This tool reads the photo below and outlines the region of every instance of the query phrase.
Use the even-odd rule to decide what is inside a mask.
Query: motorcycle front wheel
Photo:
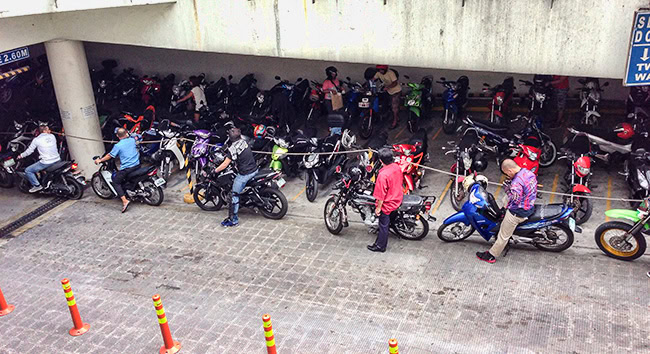
[[[329,198],[325,204],[324,211],[324,219],[326,227],[331,234],[337,235],[341,232],[344,226],[343,223],[343,214],[340,210],[336,205],[336,197],[333,196]]]
[[[366,112],[366,113],[362,115],[362,118],[360,130],[360,134],[363,139],[368,139],[372,134],[373,129],[372,122],[372,118],[369,113],[370,112]]]
[[[408,121],[409,132],[414,133],[418,130],[418,123],[419,117],[411,110],[409,110]]]
[[[441,225],[438,229],[437,236],[442,240],[446,242],[456,242],[461,241],[469,237],[475,230],[473,226],[464,224],[463,222],[454,222],[456,223],[445,224]]]
[[[639,258],[645,253],[647,245],[644,235],[640,232],[633,234],[633,238],[627,241],[625,240],[624,236],[633,226],[623,222],[614,221],[604,223],[597,228],[595,234],[595,241],[598,246],[607,256],[621,260],[630,261]]]
[[[393,226],[394,231],[402,238],[410,240],[420,240],[424,238],[428,235],[429,230],[429,226],[428,222],[421,216],[414,219],[407,219],[397,220]]]
[[[284,194],[280,190],[273,188],[268,187],[261,190],[259,194],[263,201],[265,205],[261,205],[259,210],[263,216],[269,219],[277,220],[283,218],[286,214],[288,210],[288,202]]]
[[[14,184],[13,174],[8,173],[4,168],[0,168],[0,187],[5,188],[11,188],[15,185]]]
[[[542,143],[540,157],[539,161],[540,167],[548,167],[552,165],[556,161],[557,155],[557,149],[555,144],[550,140],[543,141]]]
[[[545,239],[534,243],[535,247],[541,250],[553,252],[559,252],[563,251],[567,249],[573,244],[574,240],[574,235],[570,228],[566,224],[559,223],[550,226],[543,231],[540,232],[546,232],[546,236],[550,236],[550,240]],[[564,235],[564,238],[560,237]]]
[[[443,121],[443,131],[447,134],[452,134],[455,132],[457,123],[456,115],[453,111],[449,110],[445,110],[443,114],[444,114]]]
[[[146,191],[147,195],[144,199],[145,203],[152,206],[157,206],[161,205],[164,199],[164,193],[162,187],[157,187],[150,181],[143,182],[145,193]]]
[[[207,185],[199,184],[194,189],[193,197],[194,201],[202,210],[209,211],[215,211],[219,210],[223,206],[224,202],[220,192],[217,188],[208,189]]]
[[[317,181],[312,172],[308,171],[307,170],[306,183],[306,196],[309,202],[314,202],[317,197],[318,193],[319,186]]]
[[[576,225],[580,225],[584,223],[589,220],[592,214],[593,210],[593,206],[588,198],[581,197],[578,195],[574,195],[573,211],[571,215],[575,220]],[[565,205],[570,203],[570,197],[566,196],[564,199]],[[567,195],[571,193],[571,191],[566,191]]]
[[[96,195],[103,199],[113,199],[114,195],[108,185],[104,180],[99,174],[99,171],[92,176],[91,181],[91,186]]]
[[[449,193],[449,198],[453,208],[457,211],[461,210],[464,203],[466,196],[462,185],[456,181],[454,181],[451,186]]]

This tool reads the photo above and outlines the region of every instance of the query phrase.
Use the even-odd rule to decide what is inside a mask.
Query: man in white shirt
[[[29,166],[25,170],[26,176],[32,187],[29,191],[31,194],[37,192],[43,189],[35,174],[45,169],[55,163],[60,161],[60,157],[58,153],[56,139],[46,124],[42,123],[39,126],[40,134],[35,138],[32,141],[28,148],[16,158],[21,159],[31,155],[36,150],[38,150],[39,156],[39,161]]]
[[[205,106],[207,106],[207,100],[204,92],[204,88],[202,87],[200,79],[196,77],[191,77],[190,82],[192,83],[193,87],[189,93],[177,101],[176,104],[181,103],[190,99],[193,99],[194,103],[194,122],[198,123],[200,116],[200,110]]]

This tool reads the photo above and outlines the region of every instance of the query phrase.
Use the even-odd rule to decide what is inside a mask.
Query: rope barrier
[[[366,149],[360,149],[344,151],[330,152],[318,152],[311,153],[287,152],[282,155],[295,156],[306,156],[314,154],[319,155],[355,154],[370,151],[376,153],[379,151],[368,148]],[[639,203],[644,201],[643,200],[620,198],[611,198],[588,195],[579,195],[580,198],[599,200],[629,202]],[[112,141],[82,137],[75,136],[57,132],[53,132],[53,134],[78,139],[90,141],[98,141],[106,143],[115,143],[118,141]],[[412,164],[421,168],[450,176],[455,176],[457,175],[449,171],[442,170],[412,162]],[[576,195],[565,193],[555,192],[543,190],[538,190],[538,193],[561,196],[564,197],[575,197]],[[178,141],[195,143],[195,140],[182,137],[177,137]],[[141,141],[140,144],[157,143],[163,142],[163,140],[156,140],[152,141]],[[253,151],[253,153],[260,154],[266,154],[270,155],[274,152],[264,151]],[[488,181],[488,184],[498,186],[502,186],[505,184]],[[206,146],[215,147],[220,147],[223,145],[208,144]]]

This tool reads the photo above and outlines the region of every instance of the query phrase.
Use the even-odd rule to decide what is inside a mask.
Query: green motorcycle
[[[412,134],[417,131],[420,118],[424,116],[425,117],[430,113],[433,101],[432,87],[433,79],[431,76],[424,76],[420,83],[408,83],[407,86],[411,89],[406,95],[404,101],[404,105],[408,111],[408,124],[409,130]],[[405,75],[406,80],[411,78],[407,75]]]
[[[612,209],[605,212],[606,216],[612,218],[628,220],[633,222],[633,225],[627,222],[615,221],[606,222],[597,228],[595,234],[595,241],[599,248],[607,255],[614,258],[622,260],[630,261],[640,257],[644,254],[647,246],[645,236],[650,234],[650,213],[648,210],[650,199],[646,199],[637,210],[616,209]]]

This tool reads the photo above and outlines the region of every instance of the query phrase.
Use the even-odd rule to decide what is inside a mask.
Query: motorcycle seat
[[[276,174],[277,172],[273,170],[268,168],[264,168],[264,169],[259,170],[257,174],[247,183],[247,185],[252,186],[256,186],[258,185],[264,180],[271,175]]]
[[[527,221],[538,221],[544,219],[551,219],[556,217],[562,214],[566,208],[563,204],[549,204],[547,205],[535,205],[535,210],[533,214],[529,217]]]
[[[401,210],[407,210],[415,206],[421,205],[423,201],[423,197],[416,195],[404,195],[402,203],[399,208]]]
[[[48,167],[44,170],[45,172],[49,173],[54,172],[64,167],[70,163],[69,161],[59,161]]]
[[[154,171],[157,167],[155,166],[144,166],[146,167],[141,167],[131,172],[127,175],[127,179],[131,179],[142,176]]]
[[[507,133],[508,129],[508,127],[503,125],[496,124],[486,121],[473,120],[473,124],[474,123],[478,126],[485,129],[490,130],[498,134],[503,134]]]

